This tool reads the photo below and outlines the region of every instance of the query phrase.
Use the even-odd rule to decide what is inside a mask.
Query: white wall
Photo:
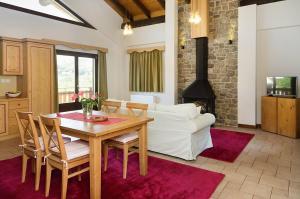
[[[257,29],[257,123],[261,123],[261,96],[266,95],[266,76],[298,76],[299,81],[300,79],[300,11],[300,0],[287,0],[274,3],[258,6],[257,13],[258,24]],[[298,96],[300,92],[300,81],[298,82]]]
[[[250,124],[252,125],[261,123],[261,96],[266,95],[266,76],[298,76],[300,80],[300,58],[299,54],[300,50],[300,0],[286,0],[257,6],[255,5],[247,6],[239,8],[239,30],[238,63],[238,124]],[[300,93],[300,81],[298,82],[298,93]],[[257,21],[257,25],[254,26],[255,21]],[[256,92],[252,91],[256,88]],[[254,119],[256,113],[256,121]]]
[[[121,17],[114,11],[102,0],[91,0],[87,3],[81,0],[64,0],[66,4],[96,28],[98,29],[95,30],[58,21],[4,8],[0,8],[0,36],[19,38],[29,38],[40,39],[44,38],[51,39],[60,40],[98,46],[108,48],[109,51],[107,55],[108,77],[108,81],[109,97],[114,98],[121,98],[125,95],[125,91],[121,88],[125,80],[123,76],[125,70],[123,66],[124,60],[124,48],[122,32],[121,33],[120,25],[122,21]]]
[[[256,125],[256,11],[257,5],[251,5],[249,6],[239,7],[238,28],[238,124]]]
[[[160,24],[153,25],[137,28],[134,29],[134,34],[129,36],[125,36],[125,44],[127,49],[134,48],[154,47],[157,46],[165,45],[165,22]],[[151,95],[156,96],[156,102],[161,103],[162,101],[162,103],[168,100],[168,97],[165,92],[161,93],[136,92],[129,92],[129,67],[130,55],[126,53],[125,58],[126,62],[125,63],[126,71],[125,76],[126,74],[126,85],[125,83],[127,94],[125,97],[126,100],[129,100],[131,94],[146,95]],[[163,62],[164,64],[164,74],[166,74],[165,67],[165,62]],[[164,76],[164,82],[165,84],[165,79],[168,77]],[[164,51],[164,57],[162,58],[165,58],[165,53]]]
[[[177,97],[177,14],[177,6],[176,1],[170,0],[166,0],[166,19],[165,23],[142,27],[134,29],[134,34],[130,36],[125,36],[125,43],[126,49],[135,48],[140,48],[158,46],[165,45],[164,60],[164,92],[159,93],[129,92],[129,56],[127,53],[125,56],[126,64],[125,62],[126,74],[125,72],[126,80],[125,86],[127,93],[124,98],[129,101],[130,97],[130,94],[148,95],[152,95],[156,96],[158,103],[165,104],[175,104]]]

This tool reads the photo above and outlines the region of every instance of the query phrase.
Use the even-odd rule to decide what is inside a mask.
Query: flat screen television
[[[276,96],[293,97],[297,97],[297,77],[291,77],[285,76],[287,77],[267,77],[267,95],[270,96]]]

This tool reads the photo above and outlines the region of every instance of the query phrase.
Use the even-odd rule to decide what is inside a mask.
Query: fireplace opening
[[[202,113],[211,113],[215,115],[216,115],[215,110],[215,101],[216,97],[212,88],[208,80],[208,38],[206,37],[199,37],[201,38],[196,38],[196,80],[183,91],[182,95],[182,99],[183,103],[189,103],[202,104],[203,108]]]

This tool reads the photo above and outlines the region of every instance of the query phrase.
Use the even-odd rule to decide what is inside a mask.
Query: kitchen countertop
[[[11,101],[22,100],[26,100],[29,98],[25,97],[20,96],[22,97],[11,98],[4,96],[0,96],[0,101]]]

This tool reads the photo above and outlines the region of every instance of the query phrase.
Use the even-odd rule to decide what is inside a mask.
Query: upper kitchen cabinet
[[[15,40],[5,39],[1,38],[0,43],[1,41],[0,52],[0,74],[3,75],[23,75],[23,43],[19,40]]]

